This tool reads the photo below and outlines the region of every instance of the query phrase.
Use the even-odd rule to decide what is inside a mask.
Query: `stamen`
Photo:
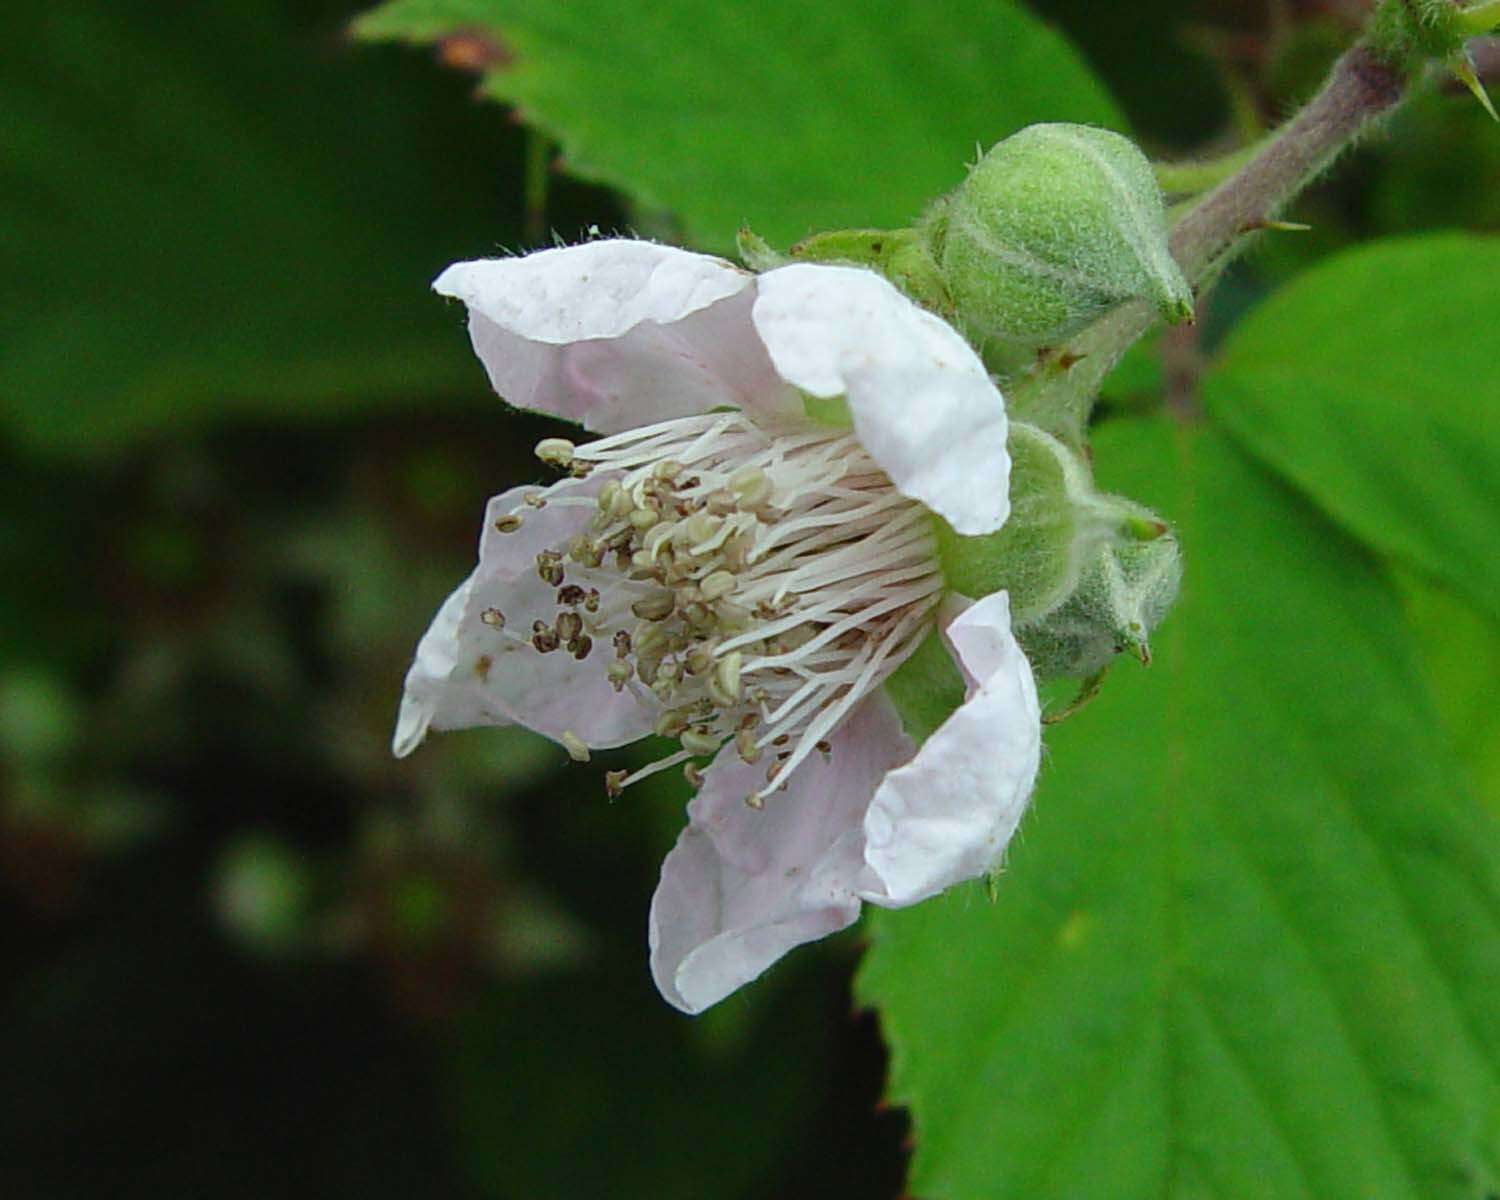
[[[579,762],[588,762],[591,756],[588,746],[572,730],[567,730],[562,734],[561,741],[571,758]]]
[[[576,447],[571,441],[561,438],[546,438],[537,443],[535,450],[536,457],[545,463],[562,468],[569,468],[574,460]]]
[[[580,446],[550,438],[537,446],[539,457],[573,474],[545,491],[547,502],[580,508],[579,524],[563,545],[537,555],[537,575],[554,589],[559,610],[534,624],[530,644],[544,654],[563,646],[581,661],[597,639],[608,638],[615,653],[601,666],[611,687],[656,710],[655,732],[680,739],[682,750],[634,773],[612,772],[605,779],[611,796],[657,770],[717,751],[730,740],[741,762],[756,763],[775,746],[765,785],[746,799],[758,809],[809,753],[832,753],[828,737],[849,712],[917,649],[926,633],[943,587],[926,510],[899,494],[853,436],[833,429],[766,427],[735,413],[713,413],[631,430]],[[580,478],[600,478],[591,495],[578,495]],[[698,787],[703,774],[690,762],[683,773]],[[565,554],[573,578],[563,583]]]

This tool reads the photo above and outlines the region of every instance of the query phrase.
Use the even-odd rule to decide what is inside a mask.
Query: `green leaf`
[[[613,0],[392,0],[357,22],[360,36],[430,42],[455,33],[485,30],[503,48],[484,89],[557,138],[576,173],[625,190],[644,205],[676,213],[690,242],[718,250],[730,250],[741,223],[781,246],[822,228],[908,224],[939,193],[957,185],[974,153],[1030,122],[1070,121],[1120,127],[1122,120],[1100,84],[1060,36],[1009,0],[949,0],[941,5],[875,0],[859,4],[810,4],[795,0],[710,3],[703,0],[668,0],[632,7],[627,19]]]
[[[1500,238],[1449,234],[1377,243],[1330,259],[1269,299],[1230,335],[1220,360],[1201,381],[1205,403],[1248,449],[1293,481],[1342,525],[1375,548],[1443,583],[1500,622],[1500,353]]]
[[[450,260],[492,249],[501,237],[484,150],[499,151],[502,130],[434,100],[455,88],[414,64],[339,44],[336,29],[297,28],[277,0],[224,0],[168,20],[151,0],[81,0],[66,5],[12,5],[0,54],[6,116],[0,151],[0,429],[43,447],[98,453],[165,426],[175,430],[228,414],[313,418],[372,404],[407,404],[442,393],[487,394],[464,343],[461,316],[429,295],[427,283]]]
[[[880,914],[858,992],[879,1010],[892,1051],[891,1098],[912,1108],[916,1145],[910,1190],[925,1200],[1250,1200],[1481,1200],[1500,1178],[1500,848],[1494,823],[1472,801],[1442,747],[1389,582],[1366,554],[1215,432],[1171,432],[1162,424],[1132,421],[1105,426],[1096,445],[1105,485],[1139,496],[1178,521],[1188,568],[1183,597],[1155,640],[1152,669],[1116,668],[1096,704],[1052,732],[1039,792],[990,905],[971,887],[908,911]]]
[[[1496,680],[1500,678],[1500,628],[1446,592],[1416,579],[1401,579],[1403,597],[1421,660],[1438,712],[1455,749],[1468,770],[1473,787],[1495,815],[1500,818],[1500,710],[1494,699]]]

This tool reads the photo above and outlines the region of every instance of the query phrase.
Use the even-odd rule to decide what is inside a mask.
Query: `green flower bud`
[[[1168,251],[1163,203],[1149,162],[1128,139],[1107,131],[1079,125],[1049,124],[1030,126],[996,145],[978,162],[962,185],[931,210],[921,227],[960,320],[972,334],[1020,348],[1040,346],[1068,337],[1120,302],[1144,298],[1172,323],[1192,319],[1192,290]]]
[[[1144,663],[1150,661],[1149,637],[1175,600],[1182,572],[1177,540],[1169,531],[1145,540],[1127,540],[1102,546],[1087,566],[1075,591],[1063,604],[1036,622],[1018,625],[1015,633],[1039,679],[1064,677],[1089,678],[1104,670],[1119,653],[1127,651]],[[1145,510],[1141,509],[1139,535],[1166,528]]]
[[[1034,426],[1012,420],[1009,433],[1011,515],[999,532],[975,537],[960,536],[940,520],[937,524],[939,555],[948,584],[966,596],[978,598],[1003,589],[1009,593],[1013,619],[1018,626],[1036,620],[1061,605],[1077,589],[1085,569],[1105,544],[1131,535],[1128,528],[1142,510],[1129,502],[1096,493],[1087,464],[1062,442]]]

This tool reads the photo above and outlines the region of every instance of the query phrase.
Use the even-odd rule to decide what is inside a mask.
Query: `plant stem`
[[[1242,167],[1183,216],[1171,232],[1169,246],[1190,281],[1198,285],[1216,271],[1245,238],[1263,225],[1375,122],[1392,111],[1407,93],[1408,79],[1361,43],[1348,50],[1336,63],[1324,87],[1304,109],[1262,146]]]
[[[1169,247],[1192,285],[1201,292],[1246,241],[1328,166],[1338,154],[1401,102],[1411,80],[1361,41],[1339,57],[1321,91],[1293,119],[1252,150],[1232,174],[1186,210],[1170,232]],[[1094,399],[1104,379],[1127,348],[1154,324],[1156,312],[1144,302],[1132,302],[1115,310],[1039,361],[1034,371],[1009,383],[1008,402],[1018,418],[1036,423],[1075,447],[1081,447]]]

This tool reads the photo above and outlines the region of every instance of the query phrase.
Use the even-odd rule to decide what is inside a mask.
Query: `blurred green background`
[[[404,666],[433,609],[467,570],[485,497],[537,473],[529,448],[552,427],[502,411],[471,359],[460,316],[425,287],[448,261],[625,228],[670,238],[673,218],[572,178],[546,141],[475,94],[475,69],[506,51],[479,38],[447,40],[433,53],[353,42],[344,31],[361,6],[332,0],[226,0],[205,6],[131,0],[22,1],[0,42],[0,494],[0,979],[0,1195],[11,1196],[895,1197],[903,1186],[905,1118],[879,1106],[885,1063],[876,1025],[849,995],[857,934],[793,956],[765,981],[694,1022],[664,1006],[645,972],[645,913],[660,857],[675,835],[684,797],[668,784],[605,803],[606,755],[584,768],[529,734],[492,730],[441,738],[400,764],[386,750]],[[1362,12],[1360,4],[1053,0],[1032,6],[1068,33],[1111,87],[1149,150],[1177,154],[1270,122],[1306,93]],[[1373,233],[1500,225],[1500,145],[1473,104],[1443,92],[1424,99],[1297,210],[1316,232],[1267,247],[1225,282],[1204,322],[1210,341],[1310,260]],[[1143,352],[1110,389],[1117,409],[1156,402],[1160,364]]]

